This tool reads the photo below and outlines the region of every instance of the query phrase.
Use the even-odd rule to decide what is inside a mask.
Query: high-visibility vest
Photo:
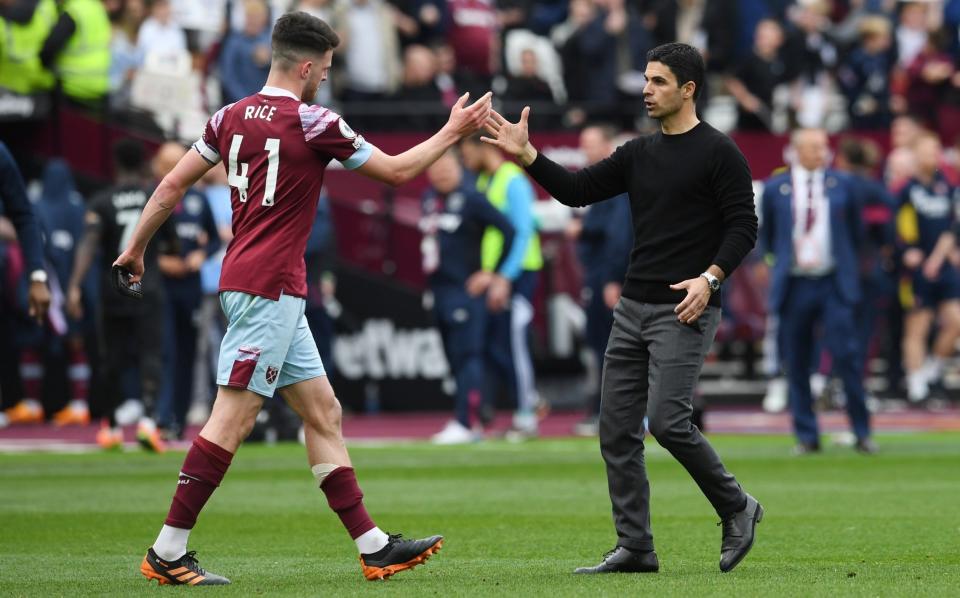
[[[100,0],[67,0],[63,8],[75,22],[76,29],[57,59],[56,70],[61,80],[64,93],[70,97],[82,100],[92,100],[103,96],[109,91],[109,80],[111,27],[105,8]]]
[[[39,0],[29,23],[22,24],[0,18],[0,86],[17,93],[26,94],[52,89],[54,82],[54,76],[42,66],[39,54],[58,17],[55,0]]]
[[[510,182],[519,176],[525,176],[521,168],[513,162],[506,161],[491,175],[483,174],[477,178],[477,189],[484,193],[493,206],[502,212],[507,212],[507,193]],[[504,242],[502,233],[496,227],[487,227],[482,238],[481,253],[482,269],[488,271],[495,270],[502,254]],[[534,230],[527,247],[522,264],[523,270],[538,271],[542,269],[543,261],[538,233]]]

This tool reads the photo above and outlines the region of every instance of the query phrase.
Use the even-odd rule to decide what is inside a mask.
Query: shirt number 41
[[[247,175],[249,166],[247,162],[238,162],[238,156],[243,139],[243,135],[235,134],[232,139],[229,155],[228,168],[228,184],[238,190],[240,202],[246,203],[248,197],[249,179]],[[279,166],[279,158],[280,140],[276,138],[267,138],[263,149],[268,152],[268,166],[263,198],[260,205],[273,207]]]

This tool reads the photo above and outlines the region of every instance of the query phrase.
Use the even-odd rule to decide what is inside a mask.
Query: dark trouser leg
[[[199,307],[199,296],[196,301],[191,300],[182,302],[176,306],[175,313],[176,336],[178,345],[175,354],[176,374],[174,380],[173,411],[174,421],[181,431],[186,426],[186,416],[193,398],[193,386],[197,348],[197,329],[196,324]]]
[[[145,296],[143,300],[145,304],[144,315],[136,318],[134,325],[130,329],[135,336],[140,363],[141,385],[141,399],[143,403],[145,416],[154,418],[156,409],[156,403],[162,372],[162,340],[163,334],[162,325],[163,319],[152,315],[162,313],[163,303],[161,299],[150,300]]]
[[[483,348],[487,313],[483,297],[475,298],[458,289],[455,291],[437,292],[437,314],[443,336],[445,350],[456,380],[457,387],[455,407],[456,420],[469,429],[477,421],[484,378],[484,365]]]
[[[587,343],[596,357],[598,369],[602,372],[604,357],[613,322],[613,314],[604,302],[602,285],[594,285],[591,289],[591,293],[586,312],[586,337]],[[600,407],[600,396],[602,388],[602,376],[596,394],[591,395],[586,406],[586,413],[587,417],[598,415]]]
[[[853,306],[843,302],[835,290],[828,298],[823,318],[827,345],[830,349],[834,360],[834,370],[840,377],[843,383],[846,396],[846,408],[854,433],[858,439],[870,438],[869,414],[866,407],[861,354],[862,349],[853,324],[855,316]]]
[[[783,331],[783,341],[782,346],[789,387],[789,402],[792,413],[795,433],[800,442],[808,444],[819,444],[818,424],[813,409],[813,400],[810,385],[814,338],[814,327],[820,315],[821,303],[820,292],[830,292],[831,283],[822,284],[817,279],[792,278],[780,314],[780,324]]]
[[[134,347],[132,332],[136,325],[136,319],[129,317],[104,315],[101,320],[100,341],[100,351],[102,364],[101,368],[103,399],[101,406],[102,414],[107,417],[111,426],[116,426],[115,413],[123,398],[121,384],[122,375],[125,369],[134,365],[132,358]]]
[[[648,367],[649,355],[646,344],[641,340],[640,304],[623,298],[614,311],[614,321],[605,356],[602,379],[602,394],[599,427],[601,453],[606,464],[608,487],[613,510],[613,518],[618,537],[618,545],[633,550],[644,551],[653,550],[653,537],[650,523],[649,484],[645,467],[643,419],[646,411],[648,396]]]
[[[692,422],[692,400],[704,359],[712,344],[720,318],[720,308],[708,306],[694,324],[683,324],[678,321],[672,304],[645,305],[646,313],[643,322],[643,339],[648,341],[649,353],[649,396],[647,412],[651,435],[682,464],[721,517],[729,515],[743,509],[746,503],[746,497],[733,475],[726,470],[715,450]]]

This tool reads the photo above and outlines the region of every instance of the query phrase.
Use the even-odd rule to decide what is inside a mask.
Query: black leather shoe
[[[793,449],[792,454],[795,456],[804,456],[821,452],[821,446],[817,443],[812,443],[799,442]]]
[[[862,454],[872,455],[878,453],[879,449],[878,445],[870,438],[866,438],[858,439],[854,447],[856,451]]]
[[[719,565],[722,572],[728,572],[735,568],[743,559],[753,546],[756,524],[761,521],[764,513],[762,506],[751,496],[747,493],[747,503],[746,508],[726,518],[718,524],[723,528],[721,552],[721,557]]]
[[[605,554],[602,563],[592,567],[582,567],[575,569],[574,574],[623,573],[654,573],[659,571],[659,564],[656,553],[652,551],[634,551],[619,546]]]

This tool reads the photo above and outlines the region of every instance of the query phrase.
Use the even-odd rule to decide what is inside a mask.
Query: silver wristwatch
[[[699,275],[706,279],[711,293],[716,293],[720,289],[721,283],[719,279],[715,276],[709,272],[704,272]]]

